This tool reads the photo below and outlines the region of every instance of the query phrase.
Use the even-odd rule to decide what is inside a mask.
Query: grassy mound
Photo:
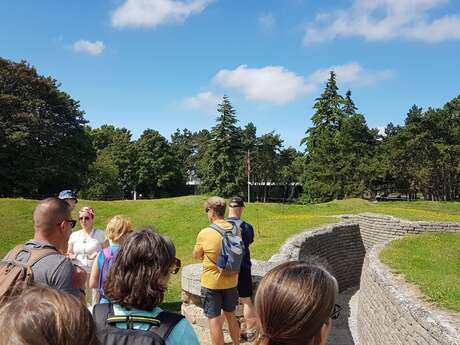
[[[371,203],[360,199],[350,199],[314,205],[297,205],[252,203],[246,206],[244,218],[255,226],[255,243],[251,248],[253,257],[257,259],[267,259],[274,254],[285,240],[293,234],[325,224],[339,221],[334,216],[340,214],[355,214],[363,212],[372,212],[388,214],[407,219],[460,221],[460,203],[408,202]],[[109,219],[118,214],[129,216],[136,228],[146,224],[152,225],[159,231],[170,236],[176,245],[178,257],[183,261],[184,265],[194,262],[191,253],[197,233],[208,224],[203,207],[206,196],[187,196],[186,197],[152,200],[124,201],[79,201],[78,207],[89,205],[95,208],[96,215],[95,224],[97,228],[104,229]],[[0,199],[0,255],[2,256],[15,245],[33,237],[32,220],[32,211],[37,201],[17,199]],[[174,276],[166,300],[171,303],[180,303],[180,279]],[[76,211],[72,218],[77,219],[78,215]]]
[[[424,234],[404,237],[403,239],[393,241],[383,249],[380,255],[381,260],[397,273],[402,274],[406,280],[417,285],[430,302],[440,307],[448,309],[456,312],[460,312],[460,234],[443,233],[445,234]]]

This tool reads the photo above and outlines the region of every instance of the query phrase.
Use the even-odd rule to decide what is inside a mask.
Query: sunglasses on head
[[[82,220],[90,220],[90,217],[86,216],[84,217],[79,217],[80,222]]]
[[[171,274],[177,274],[179,271],[181,267],[181,260],[177,258],[174,259],[174,264],[170,271]]]
[[[339,315],[340,317],[340,312],[342,309],[340,305],[336,304],[335,304],[333,308],[332,312],[330,316],[330,318],[334,320],[338,319]]]

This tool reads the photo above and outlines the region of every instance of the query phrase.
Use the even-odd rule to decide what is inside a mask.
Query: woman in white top
[[[105,234],[103,231],[95,229],[93,225],[95,213],[91,207],[82,207],[79,212],[79,219],[82,229],[71,234],[69,239],[68,248],[68,255],[75,265],[79,266],[87,272],[89,277],[94,259],[97,257],[99,251],[107,246],[107,242]],[[92,303],[92,290],[87,287],[86,290],[86,297],[87,302]]]

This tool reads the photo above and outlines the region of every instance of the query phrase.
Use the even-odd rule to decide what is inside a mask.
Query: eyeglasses
[[[177,258],[175,258],[174,264],[170,271],[171,274],[177,274],[179,271],[181,267],[181,260]]]
[[[85,220],[90,220],[90,217],[79,217],[79,219],[80,221]]]
[[[76,224],[76,220],[71,220],[73,219],[67,220],[63,219],[65,220],[63,220],[56,225],[60,225],[64,222],[66,222],[70,224],[72,229],[73,228],[74,228]]]
[[[338,319],[338,318],[340,315],[340,313],[342,309],[340,305],[336,304],[335,303],[332,311],[332,312],[330,316],[330,318],[334,320]]]

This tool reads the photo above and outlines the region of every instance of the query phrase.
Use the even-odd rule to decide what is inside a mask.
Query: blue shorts
[[[216,290],[209,289],[202,287],[201,290],[201,297],[203,309],[205,316],[209,318],[213,318],[221,315],[222,310],[226,312],[231,312],[235,311],[238,300],[238,292],[236,286],[235,288]]]

